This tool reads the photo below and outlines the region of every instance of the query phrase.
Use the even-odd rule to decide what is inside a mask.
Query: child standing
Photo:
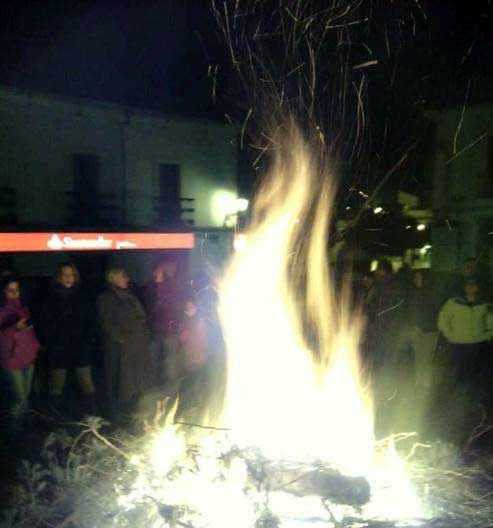
[[[179,338],[184,376],[181,385],[182,398],[194,409],[206,398],[207,384],[207,327],[205,322],[198,312],[197,306],[193,300],[186,300],[184,308],[184,315],[183,320],[180,326]]]
[[[30,311],[23,301],[21,293],[21,288],[18,279],[13,276],[9,276],[4,280],[0,293],[1,297],[0,306],[0,371],[4,385],[7,389],[9,398],[9,409],[11,417],[11,432],[15,433],[22,425],[24,415],[27,410],[31,389],[35,363],[40,346],[30,320]]]

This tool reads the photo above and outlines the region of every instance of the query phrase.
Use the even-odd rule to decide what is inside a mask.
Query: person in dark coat
[[[169,257],[158,264],[153,271],[153,282],[147,287],[146,304],[148,318],[152,334],[152,349],[154,353],[154,360],[163,383],[175,383],[180,376],[179,361],[179,342],[178,329],[182,314],[182,309],[186,296],[185,290],[180,283],[177,274],[177,263],[173,258]]]
[[[428,275],[423,269],[416,269],[411,272],[409,284],[404,285],[402,316],[395,343],[395,357],[393,375],[398,390],[395,399],[400,398],[400,405],[397,406],[396,421],[401,420],[401,428],[406,424],[421,433],[427,428],[426,417],[430,403],[433,378],[436,374],[435,353],[438,341],[438,331],[436,325],[437,304],[435,298],[435,293]]]
[[[45,348],[46,360],[50,375],[49,391],[52,399],[56,404],[60,404],[68,370],[75,369],[78,381],[88,412],[94,412],[95,398],[95,389],[91,373],[92,351],[95,333],[95,319],[93,314],[94,310],[88,299],[80,290],[80,275],[75,265],[71,263],[64,263],[58,266],[52,289],[42,308],[39,324],[40,335]]]
[[[391,359],[399,319],[402,313],[403,301],[390,261],[386,259],[380,259],[374,275],[374,283],[368,303],[367,310],[369,315],[368,326],[370,346],[371,350],[370,369],[377,376],[384,363]]]
[[[139,300],[129,289],[129,277],[123,268],[115,267],[108,270],[106,277],[108,287],[101,295],[98,300],[98,312],[102,332],[105,374],[110,408],[113,417],[117,417],[124,410],[132,406],[145,391],[154,385],[154,380],[150,347],[150,332],[147,325],[145,312]]]
[[[398,354],[398,346],[399,324],[402,319],[403,301],[390,261],[386,259],[380,259],[375,274],[375,286],[371,302],[368,307],[369,318],[368,323],[368,340],[369,350],[367,367],[369,371],[369,377],[373,384],[377,407],[375,427],[378,433],[385,436],[391,433],[394,426],[394,417],[399,411],[400,403],[405,396],[399,383],[399,376],[400,366]]]

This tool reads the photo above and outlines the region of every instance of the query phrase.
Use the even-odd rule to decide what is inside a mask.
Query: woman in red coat
[[[1,297],[0,304],[0,370],[3,382],[9,393],[9,409],[12,415],[14,429],[22,424],[23,415],[27,409],[31,388],[35,362],[39,351],[40,346],[30,320],[30,311],[23,301],[19,280],[13,276],[9,276],[3,281],[0,292]]]

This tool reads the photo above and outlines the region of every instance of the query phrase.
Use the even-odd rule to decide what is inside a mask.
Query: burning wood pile
[[[371,511],[371,504],[382,490],[370,489],[367,479],[345,476],[333,468],[321,463],[274,462],[255,449],[243,450],[228,444],[226,431],[200,429],[200,438],[194,434],[194,443],[187,444],[181,434],[191,427],[176,426],[175,430],[154,423],[145,436],[132,437],[122,432],[106,433],[104,424],[98,419],[90,419],[71,434],[61,430],[48,437],[39,464],[24,463],[16,496],[5,509],[4,526],[43,528],[55,526],[86,528],[103,526],[107,528],[140,527],[165,528],[286,528],[307,526],[325,528],[409,528],[419,526],[426,528],[486,528],[492,525],[493,503],[491,497],[492,471],[488,474],[478,466],[465,467],[459,463],[455,453],[445,446],[435,445],[416,453],[408,468],[412,485],[420,497],[429,519],[398,519],[386,514],[393,506],[384,500],[381,511]]]

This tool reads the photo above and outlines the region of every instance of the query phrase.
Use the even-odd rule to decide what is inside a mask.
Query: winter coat
[[[405,303],[404,310],[405,314],[405,323],[419,328],[425,332],[436,332],[436,305],[432,288],[424,287],[418,288],[415,287],[409,290]]]
[[[56,283],[43,306],[39,321],[39,328],[42,342],[46,349],[46,355],[48,366],[54,369],[68,369],[87,366],[91,364],[93,343],[95,334],[96,320],[93,307],[87,298],[80,291],[78,287],[66,288]]]
[[[20,299],[6,301],[5,305],[0,308],[0,367],[6,369],[21,369],[29,367],[35,363],[40,347],[33,326],[20,330],[16,328],[16,323],[22,319],[30,320],[30,313],[28,308],[22,305]]]
[[[150,344],[150,333],[146,323],[145,312],[138,298],[131,292],[112,285],[98,298],[98,312],[102,332],[104,353],[104,365],[108,392],[111,401],[121,403],[127,403],[153,385],[155,376],[152,371]]]
[[[207,327],[205,322],[199,315],[191,318],[186,318],[184,322],[181,324],[179,336],[182,348],[184,365],[187,371],[195,370],[205,365],[207,361]]]
[[[382,328],[386,328],[396,322],[402,312],[403,304],[403,298],[398,286],[397,282],[393,277],[389,277],[376,281],[369,300],[368,306],[368,310],[373,320]]]
[[[456,297],[448,300],[440,310],[438,318],[438,328],[449,342],[453,344],[474,344],[484,342],[490,339],[493,335],[492,318],[488,309],[488,303],[481,301],[469,303],[464,299]]]
[[[177,334],[185,297],[185,293],[178,283],[175,281],[166,280],[161,283],[152,283],[147,287],[146,298],[146,305],[149,322],[153,335],[168,336]]]

